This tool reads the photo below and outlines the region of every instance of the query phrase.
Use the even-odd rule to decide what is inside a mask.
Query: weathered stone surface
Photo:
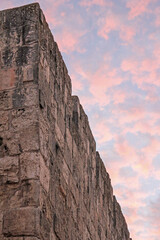
[[[50,172],[47,166],[46,165],[44,160],[42,156],[40,156],[40,182],[47,193],[49,190],[50,174]]]
[[[8,130],[9,125],[8,127],[9,123],[8,125],[9,121],[8,116],[8,112],[4,111],[0,111],[0,132]]]
[[[0,185],[6,183],[17,183],[19,180],[19,161],[18,157],[13,157],[5,156],[7,157],[0,158]]]
[[[21,178],[22,180],[31,179],[37,179],[39,178],[40,170],[40,154],[36,152],[25,152],[20,155],[20,164],[21,174]]]
[[[5,236],[21,236],[23,235],[34,236],[38,234],[39,234],[39,230],[40,216],[39,210],[35,208],[31,208],[30,207],[26,208],[12,209],[5,212],[4,211],[3,224],[3,232]]]
[[[15,69],[11,68],[12,69],[0,69],[0,79],[2,79],[3,80],[0,85],[0,90],[6,90],[14,87],[14,86],[16,82],[16,78]]]
[[[88,119],[81,105],[77,96],[72,96],[71,81],[64,62],[47,24],[38,3],[0,12],[0,240],[106,240],[130,240],[128,229],[119,205],[114,197],[110,179],[98,152],[96,152],[96,144],[89,125]]]

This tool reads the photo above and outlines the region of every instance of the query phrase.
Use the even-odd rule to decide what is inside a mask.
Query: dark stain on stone
[[[3,142],[3,138],[1,136],[0,138],[0,146],[2,146]]]
[[[6,48],[4,52],[3,51],[3,56],[2,56],[4,64],[4,65],[9,66],[11,66],[13,57],[13,52],[11,52],[11,50],[7,48]]]
[[[29,47],[25,46],[21,47],[20,46],[17,52],[16,61],[17,66],[22,66],[26,64],[27,64],[27,56],[29,51]]]
[[[24,105],[24,94],[21,93],[20,89],[16,89],[12,96],[12,100],[13,106],[15,109],[20,108],[22,108]]]

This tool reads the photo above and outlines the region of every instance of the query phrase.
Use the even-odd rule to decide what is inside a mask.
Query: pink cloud
[[[131,42],[131,41],[136,34],[136,31],[134,27],[125,25],[122,25],[120,29],[120,37],[123,41],[130,42]]]
[[[76,75],[72,74],[70,74],[70,76],[72,80],[72,87],[74,92],[76,92],[82,90],[84,86],[83,85],[81,81],[79,80],[77,80]]]
[[[139,150],[137,150],[132,146],[128,143],[126,139],[121,137],[119,138],[118,136],[117,140],[114,145],[114,148],[121,160],[120,161],[112,162],[111,165],[107,166],[112,177],[113,177],[114,181],[118,182],[119,181],[125,185],[126,178],[127,180],[127,185],[130,181],[131,184],[133,179],[134,179],[134,187],[139,185],[138,180],[138,176],[142,176],[146,178],[147,177],[152,176],[154,170],[152,164],[153,158],[157,156],[160,152],[160,141],[156,140],[157,139],[152,138],[149,144],[145,147]],[[120,175],[119,174],[119,169],[123,167],[123,168],[129,166],[131,166],[134,172],[135,171],[137,175],[137,177],[133,176],[135,175],[128,177],[130,178]]]
[[[152,160],[157,154],[160,154],[160,141],[159,141],[155,138],[151,138],[150,142],[147,146],[142,149],[142,151],[145,155],[146,156]]]
[[[94,5],[103,6],[112,6],[113,5],[112,1],[108,0],[81,0],[81,2],[79,3],[81,6],[90,7]]]
[[[115,145],[115,149],[119,156],[123,159],[125,159],[125,162],[126,160],[128,165],[128,161],[131,161],[133,163],[134,160],[135,162],[138,158],[138,156],[135,149],[131,146],[128,143],[125,139],[120,138],[116,141]]]
[[[71,0],[57,0],[59,1],[46,0],[45,9],[44,8],[45,16],[47,21],[51,26],[55,28],[55,26],[60,25],[61,25],[63,21],[62,18],[64,14],[65,17],[64,11],[61,16],[60,10],[59,8],[64,5],[68,6],[68,7],[72,5],[69,5],[70,1]],[[41,3],[42,0],[40,0]]]
[[[157,58],[152,58],[154,59],[150,58],[151,59],[147,58],[145,59],[141,62],[141,64],[140,71],[145,72],[152,72],[159,68],[160,64],[158,60],[157,62]],[[157,55],[157,51],[155,54]],[[159,57],[158,55],[157,57]]]
[[[160,7],[156,9],[156,15],[155,26],[158,27],[160,26]]]
[[[157,134],[158,127],[153,127],[155,126],[150,125],[148,121],[147,122],[144,120],[140,121],[142,122],[137,122],[131,130],[133,131],[131,132],[137,133],[135,132],[140,132],[140,133],[153,135]]]
[[[113,131],[112,133],[111,130],[107,125],[108,125],[106,121],[103,119],[101,119],[97,118],[97,120],[94,125],[95,126],[93,126],[95,130],[94,131],[95,137],[96,137],[99,144],[101,144],[107,141],[109,141],[113,139],[114,135]]]
[[[117,30],[118,26],[119,26],[118,19],[115,15],[111,14],[108,16],[107,16],[103,24],[98,33],[100,36],[106,39],[110,38],[109,37],[108,35],[111,31],[116,30]]]
[[[83,31],[72,29],[72,31],[65,29],[64,28],[61,32],[56,34],[56,40],[58,43],[60,50],[61,51],[67,53],[74,51],[83,52],[86,50],[84,49],[79,47],[80,39],[85,33],[85,31]]]
[[[89,89],[92,94],[97,101],[101,106],[106,105],[111,101],[111,97],[108,93],[107,95],[107,90],[122,83],[124,80],[123,78],[119,76],[117,71],[114,69],[109,69],[110,67],[106,65],[103,66],[102,66],[94,73],[90,74],[88,80],[90,84],[90,88]]]
[[[127,43],[132,41],[132,40],[136,34],[136,30],[135,27],[131,26],[132,25],[127,25],[121,17],[116,15],[112,13],[111,13],[107,15],[106,18],[100,21],[100,28],[98,32],[98,35],[106,39],[106,41],[109,37],[109,33],[112,31],[117,31],[119,32],[119,36],[122,41],[127,42]]]
[[[112,93],[112,99],[114,104],[116,104],[123,103],[125,100],[127,96],[127,95],[124,91],[120,90],[114,90]]]
[[[154,1],[156,0],[130,0],[128,1],[127,2],[126,7],[130,9],[128,16],[130,20],[131,19],[132,19],[144,13],[149,11],[148,8],[149,4],[153,2]]]
[[[158,62],[158,67],[160,67],[160,45],[159,41],[156,45],[155,43],[155,47],[153,51],[153,55]]]
[[[141,133],[145,134],[149,134],[151,136],[160,136],[159,127],[160,126],[156,124],[157,120],[159,120],[160,118],[160,114],[158,113],[150,112],[152,113],[145,112],[144,117],[139,119],[135,122],[133,126],[129,127],[127,127],[123,130],[123,134],[126,134],[128,132],[136,134]]]
[[[55,39],[58,43],[61,52],[64,52],[68,54],[71,52],[76,51],[80,53],[85,52],[85,51],[84,47],[80,46],[81,38],[86,32],[86,26],[84,22],[84,20],[80,14],[75,12],[73,9],[74,8],[73,3],[69,0],[57,0],[59,1],[46,0],[47,4],[45,5],[46,9],[44,10],[47,22],[48,22],[51,27],[51,29],[54,29],[54,35]]]
[[[160,86],[160,82],[159,79],[160,75],[159,71],[160,65],[160,45],[158,44],[157,44],[151,54],[150,58],[146,57],[147,58],[144,57],[140,59],[133,58],[125,59],[122,61],[121,66],[122,71],[126,72],[130,72],[132,75],[132,82],[137,84],[140,88],[143,88],[143,86],[145,83],[150,84],[152,84],[156,86]]]
[[[113,68],[110,65],[110,61],[109,57],[103,57],[105,58],[104,62],[101,67],[100,67],[96,70],[93,72],[88,70],[84,71],[81,65],[81,63],[74,63],[74,68],[75,76],[77,75],[80,78],[85,79],[85,80],[89,85],[89,90],[92,95],[91,97],[81,97],[81,99],[86,106],[90,104],[92,105],[97,104],[101,107],[103,107],[110,103],[112,101],[116,104],[121,103],[124,101],[125,97],[125,93],[119,90],[115,91],[109,90],[113,87],[120,85],[125,79],[119,76],[120,75],[117,70],[117,69]],[[116,93],[120,95],[116,97]],[[76,82],[76,78],[75,77],[75,82]]]
[[[115,108],[112,112],[117,121],[120,125],[120,126],[126,124],[126,123],[130,123],[134,122],[139,121],[145,118],[145,115],[146,113],[143,107],[141,106],[135,106],[137,107],[132,107],[129,109],[123,109],[119,107]]]
[[[125,59],[127,60],[123,60],[121,64],[121,69],[124,71],[128,71],[132,73],[133,74],[137,74],[138,68],[138,61],[137,61],[133,59]]]

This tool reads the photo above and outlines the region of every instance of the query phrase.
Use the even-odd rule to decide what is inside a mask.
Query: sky
[[[133,240],[160,240],[160,0],[39,0],[40,5],[45,15],[57,43],[62,54],[72,80],[73,94],[78,95],[88,117],[92,131],[97,143],[97,148],[103,160],[112,180],[114,192],[121,206],[127,222]],[[11,7],[14,7],[30,3],[37,2],[28,0],[0,0],[0,10]]]

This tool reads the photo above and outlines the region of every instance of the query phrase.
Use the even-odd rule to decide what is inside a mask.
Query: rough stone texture
[[[99,155],[96,151],[96,144],[89,126],[88,119],[77,97],[71,95],[71,81],[61,55],[46,22],[45,17],[37,3],[0,12],[0,240],[7,240],[108,240],[129,240],[130,238],[126,223],[119,205],[114,197],[109,176]]]

